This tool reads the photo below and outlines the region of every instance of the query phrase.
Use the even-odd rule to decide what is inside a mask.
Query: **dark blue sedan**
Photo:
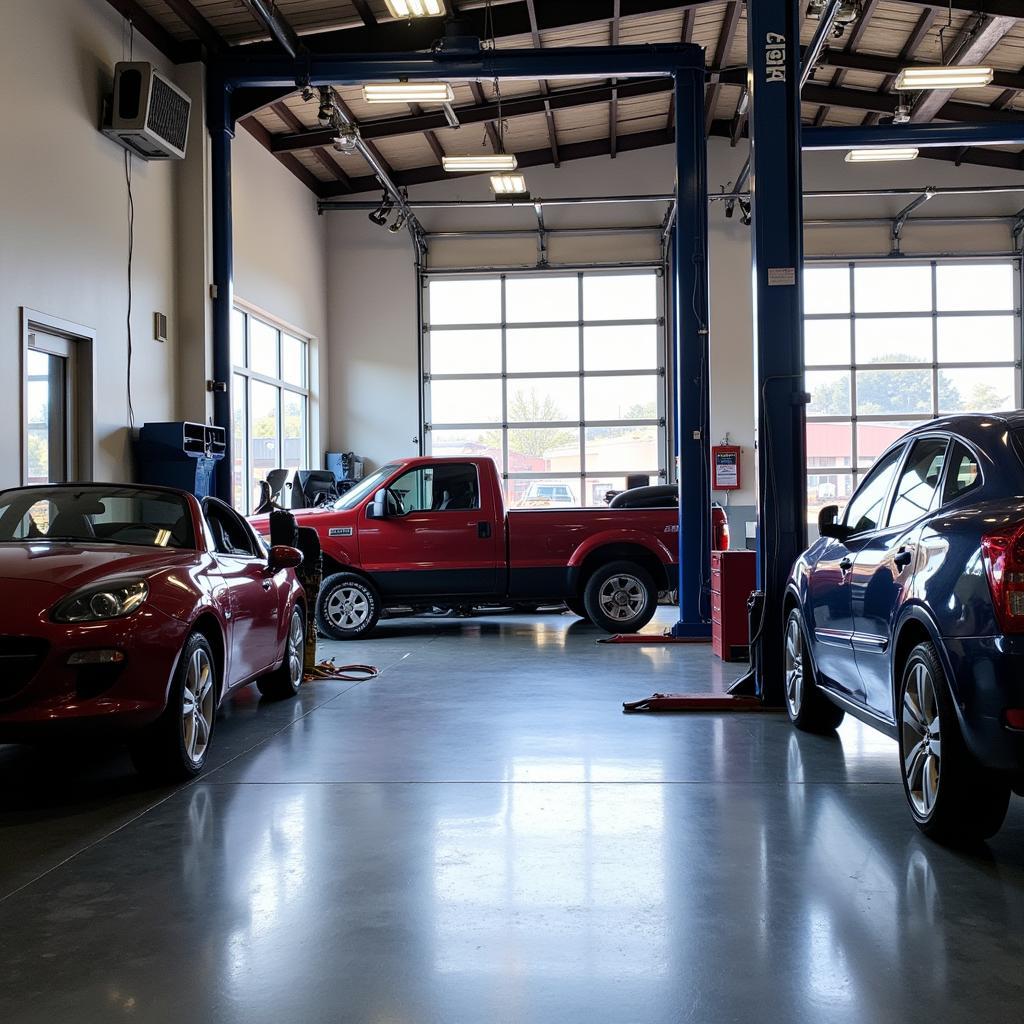
[[[836,505],[820,510],[818,539],[794,564],[784,600],[786,710],[797,728],[819,732],[833,730],[847,712],[897,740],[905,791],[914,821],[927,835],[946,841],[970,841],[993,836],[1004,820],[1011,790],[1024,790],[1024,412],[956,416],[928,422],[909,432],[879,457],[840,516]]]

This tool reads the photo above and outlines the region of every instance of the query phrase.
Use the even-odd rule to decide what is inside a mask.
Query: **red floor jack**
[[[756,592],[750,596],[748,604],[748,617],[751,624],[750,669],[742,676],[735,680],[725,693],[673,693],[669,694],[657,693],[643,699],[623,703],[623,712],[630,713],[648,711],[683,711],[698,712],[721,711],[768,712],[781,710],[766,705],[757,691],[756,674],[758,652],[759,628],[762,618],[764,597],[762,592]]]

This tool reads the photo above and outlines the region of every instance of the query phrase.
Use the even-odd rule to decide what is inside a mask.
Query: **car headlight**
[[[55,606],[51,616],[54,621],[62,623],[75,623],[107,620],[124,617],[135,611],[147,598],[149,590],[146,580],[132,580],[95,586],[78,592],[63,600]]]

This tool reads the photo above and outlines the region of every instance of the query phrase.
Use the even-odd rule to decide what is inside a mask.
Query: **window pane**
[[[434,374],[479,373],[501,373],[501,330],[460,330],[454,331],[434,330],[429,333],[429,372]]]
[[[807,415],[836,416],[849,416],[851,411],[850,386],[850,373],[846,371],[806,371],[805,376],[805,387],[812,397],[807,409]]]
[[[858,423],[856,429],[858,468],[862,469],[870,467],[881,453],[921,421],[906,421]]]
[[[586,377],[584,384],[584,417],[587,421],[625,419],[658,419],[657,397],[658,385],[661,378],[652,374],[643,376],[615,377]]]
[[[805,355],[805,364],[809,366],[818,365],[849,365],[851,361],[851,328],[849,319],[807,320],[804,325]]]
[[[403,515],[423,511],[462,511],[480,508],[478,475],[475,466],[468,464],[441,464],[416,469],[404,474],[390,486],[389,490],[400,503],[395,514]]]
[[[927,266],[859,266],[855,268],[855,312],[903,312],[930,311],[932,307],[931,268]]]
[[[232,407],[233,411],[232,452],[233,468],[232,472],[233,502],[235,508],[244,513],[250,513],[252,506],[246,483],[245,461],[246,449],[246,424],[245,419],[246,397],[246,378],[235,373],[232,383]]]
[[[501,380],[436,380],[431,382],[430,393],[430,414],[431,422],[443,424],[472,423],[500,423],[502,418]]]
[[[852,473],[832,473],[808,474],[807,479],[808,523],[816,523],[819,510],[828,505],[844,506],[855,488]]]
[[[468,428],[449,430],[432,430],[428,433],[431,454],[440,457],[448,457],[462,455],[471,455],[475,457],[489,457],[494,460],[500,472],[502,467],[502,432],[500,427],[489,429],[478,429]]]
[[[585,480],[583,488],[582,501],[583,505],[591,507],[598,507],[607,505],[607,496],[609,492],[617,493],[627,489],[627,482],[625,476],[613,476],[605,474],[598,476],[588,476]],[[651,474],[652,485],[659,483],[659,477],[655,474]]]
[[[507,416],[509,422],[532,422],[565,421],[579,422],[579,377],[567,378],[534,378],[509,380]]]
[[[933,355],[932,336],[932,318],[928,317],[866,319],[858,318],[855,322],[855,340],[856,360],[858,364],[885,363],[932,362]]]
[[[808,471],[818,466],[831,467],[852,467],[852,423],[817,422],[811,421],[806,425],[806,454]]]
[[[278,378],[279,374],[278,353],[278,345],[279,333],[276,329],[254,317],[249,317],[250,366],[252,370],[265,376]]]
[[[928,511],[941,475],[947,448],[947,441],[943,439],[925,439],[915,443],[898,481],[891,511],[888,520],[888,526],[899,526],[913,522]]]
[[[307,467],[309,463],[306,450],[307,431],[306,426],[306,400],[304,396],[282,389],[283,437],[283,452],[281,466],[295,469]]]
[[[429,322],[433,325],[456,324],[498,324],[501,319],[501,281],[497,278],[466,280],[432,280],[429,284]]]
[[[850,309],[850,273],[848,267],[805,267],[803,278],[803,300],[805,313],[810,314],[833,313],[848,313]]]
[[[551,276],[516,278],[508,278],[506,282],[506,315],[508,323],[562,321],[579,321],[578,285],[577,276]]]
[[[307,342],[286,333],[282,333],[282,379],[286,382],[299,387],[306,387]]]
[[[245,367],[245,340],[244,336],[245,326],[245,315],[240,309],[232,309],[231,318],[231,357],[233,366],[240,367]]]
[[[26,483],[58,482],[67,479],[69,472],[67,450],[67,362],[64,358],[39,351],[28,350],[26,354],[26,391],[25,428],[27,452]]]
[[[848,506],[844,520],[847,526],[858,532],[874,529],[882,520],[889,491],[902,451],[898,449],[888,456],[874,468]]]
[[[858,370],[856,376],[856,411],[860,415],[897,414],[921,413],[930,415],[932,411],[932,371],[928,369],[910,370]]]
[[[584,366],[587,370],[657,369],[659,365],[658,352],[658,328],[655,324],[614,327],[584,327]]]
[[[508,430],[509,458],[508,472],[551,471],[559,472],[570,471],[578,472],[580,467],[579,428],[547,427],[543,428],[518,428]],[[513,455],[526,459],[529,465],[521,466],[521,460]]]
[[[558,327],[554,328],[542,328],[508,329],[506,337],[507,348],[506,359],[508,372],[579,371],[579,333],[576,327]]]
[[[658,445],[658,426],[588,427],[585,432],[585,448],[586,468],[588,473],[601,470],[609,470],[631,472],[655,472],[660,464]]]
[[[1008,315],[988,317],[939,317],[937,323],[939,360],[943,362],[1010,362],[1014,360],[1014,340],[1015,316]]]
[[[994,412],[1014,408],[1014,369],[1010,367],[990,367],[976,369],[960,368],[942,369],[939,374],[939,413],[968,412]]]
[[[954,441],[951,449],[949,470],[947,472],[942,499],[943,503],[951,501],[968,490],[977,481],[979,470],[977,459],[961,442]]]
[[[268,472],[283,465],[278,447],[278,403],[279,391],[276,387],[257,381],[251,381],[251,389],[250,488],[250,493],[256,493],[258,483],[266,478]]]
[[[621,275],[583,275],[583,319],[588,320],[638,319],[655,319],[657,315],[657,294],[658,278],[654,273]]]
[[[543,508],[579,506],[580,478],[576,476],[562,479],[543,478],[534,480],[524,479],[514,479],[506,481],[506,501],[509,508]]]
[[[997,264],[946,264],[937,266],[937,309],[942,310],[1010,310],[1014,308],[1014,277],[1012,263]]]

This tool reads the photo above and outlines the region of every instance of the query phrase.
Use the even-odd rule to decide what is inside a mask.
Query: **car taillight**
[[[997,617],[1004,632],[1024,632],[1024,523],[982,536],[982,552]]]

